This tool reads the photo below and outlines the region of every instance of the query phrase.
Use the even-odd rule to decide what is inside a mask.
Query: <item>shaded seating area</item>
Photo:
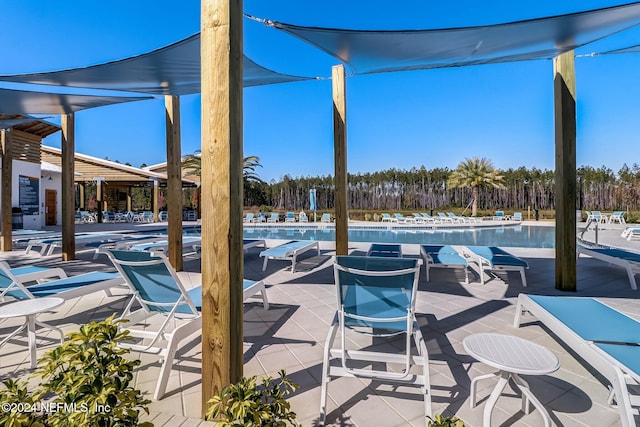
[[[520,273],[523,288],[527,286],[525,270],[529,268],[527,263],[519,258],[497,247],[491,246],[466,246],[465,256],[477,263],[481,280],[481,284],[485,285],[484,273],[490,271],[514,271]]]
[[[431,391],[429,375],[429,359],[425,342],[415,316],[415,304],[421,261],[417,259],[379,257],[337,256],[334,263],[334,273],[336,289],[336,311],[324,347],[321,387],[320,425],[324,425],[327,409],[327,396],[330,382],[337,377],[353,377],[369,379],[375,382],[387,382],[419,386],[424,399],[425,416],[432,416]],[[347,345],[367,342],[361,338],[353,340],[346,338],[353,335],[376,337],[375,346],[359,344],[357,349],[348,349]],[[403,343],[398,344],[396,336],[403,337]]]
[[[430,282],[430,268],[464,269],[465,279],[465,283],[469,283],[468,270],[468,261],[457,252],[452,246],[446,245],[420,245],[420,253],[424,263],[425,267],[426,280]]]
[[[640,253],[638,253],[619,248],[602,246],[592,247],[588,247],[578,243],[577,248],[578,257],[581,254],[606,262],[611,265],[615,265],[623,268],[626,270],[629,280],[630,286],[633,290],[637,290],[637,285],[635,277],[635,274],[640,273]]]
[[[268,260],[272,259],[277,260],[287,260],[292,262],[292,273],[295,272],[297,257],[301,254],[315,248],[317,250],[317,254],[320,255],[319,243],[316,241],[291,241],[275,247],[265,250],[260,253],[260,257],[264,257],[264,261],[262,271],[266,271]]]
[[[563,297],[519,294],[513,326],[519,327],[523,321],[523,314],[527,312],[534,316],[552,332],[562,343],[572,349],[579,357],[590,365],[612,385],[608,403],[612,404],[614,400],[620,416],[621,425],[625,427],[637,426],[640,421],[638,414],[639,401],[637,391],[640,384],[640,347],[637,340],[640,335],[640,322],[618,311],[594,298],[584,297]]]
[[[202,300],[202,287],[198,286],[188,290],[184,286],[174,270],[164,256],[155,256],[148,252],[143,252],[110,250],[106,253],[131,289],[133,295],[121,317],[130,321],[125,327],[139,342],[126,346],[135,351],[157,354],[162,361],[160,373],[153,396],[155,400],[163,399],[175,355],[181,343],[201,330],[202,320],[201,314]],[[262,297],[265,309],[269,308],[264,282],[243,280],[243,301],[259,293]],[[155,329],[149,327],[149,319],[157,316],[161,318],[161,325]],[[140,308],[134,309],[138,304]]]

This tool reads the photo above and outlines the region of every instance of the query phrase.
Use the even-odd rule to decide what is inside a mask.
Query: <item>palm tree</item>
[[[477,202],[480,187],[505,188],[502,183],[503,177],[495,168],[492,162],[485,158],[473,157],[475,158],[467,158],[459,164],[456,170],[452,171],[448,179],[448,185],[453,188],[468,187],[472,187],[472,216],[477,216]]]
[[[255,171],[256,167],[263,167],[259,162],[259,157],[255,156],[248,156],[243,159],[243,178],[245,183],[250,182],[262,183],[263,182]],[[201,176],[201,154],[199,149],[194,152],[195,153],[184,156],[182,162],[182,168],[186,171],[195,176]]]

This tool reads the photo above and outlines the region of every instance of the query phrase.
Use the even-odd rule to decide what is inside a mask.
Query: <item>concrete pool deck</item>
[[[522,288],[518,273],[499,273],[481,286],[477,272],[470,273],[470,284],[464,284],[464,273],[456,270],[433,270],[430,282],[421,274],[417,304],[417,316],[429,351],[434,413],[459,416],[469,426],[481,426],[484,403],[495,382],[480,382],[478,407],[469,408],[469,385],[472,377],[493,371],[466,354],[461,346],[463,338],[476,332],[499,332],[526,338],[551,350],[560,360],[560,369],[552,374],[528,378],[533,392],[547,408],[554,424],[565,426],[620,426],[618,412],[607,405],[607,389],[601,376],[579,360],[572,351],[557,341],[537,320],[527,316],[521,329],[512,326],[517,296],[521,292],[551,295],[568,295],[554,288],[554,249],[508,248],[510,252],[529,262],[527,273],[528,288]],[[258,248],[251,248],[245,255],[245,278],[265,281],[271,307],[265,311],[259,302],[246,302],[244,314],[244,375],[276,375],[281,368],[301,387],[290,400],[302,426],[317,424],[320,398],[320,375],[324,342],[336,306],[331,260],[334,250],[332,242],[320,242],[321,256],[309,251],[301,257],[294,274],[290,270],[291,262],[271,261],[264,273]],[[344,378],[330,382],[327,425],[384,426],[425,426],[422,398],[417,388],[407,387],[396,388],[359,379]],[[181,349],[175,361],[165,398],[149,405],[156,425],[197,425],[200,414],[200,344],[197,338]],[[581,256],[578,261],[578,291],[572,295],[597,297],[640,321],[640,293],[631,289],[624,269]],[[53,313],[44,314],[39,318],[68,332],[91,320],[99,320],[123,309],[126,299],[124,292],[108,297],[101,292],[68,301]],[[0,256],[13,267],[24,265],[61,266],[71,275],[91,270],[114,271],[105,256],[92,262],[90,252],[80,254],[76,261],[60,264],[60,256],[43,257],[15,250]],[[543,420],[537,410],[525,415],[520,409],[520,397],[508,387],[498,402],[492,418],[492,425],[539,426]],[[29,374],[29,359],[24,337],[18,337],[0,349],[0,379]],[[131,353],[143,361],[134,379],[136,386],[150,396],[159,372],[159,364],[154,356]],[[640,241],[629,242],[619,236],[624,226],[606,224],[599,231],[599,242],[640,251]],[[199,283],[200,264],[198,259],[188,258],[180,275],[191,286]],[[38,338],[38,355],[54,346],[51,333]],[[365,254],[369,244],[351,242],[348,247],[351,254]],[[418,245],[403,245],[403,256],[419,257]],[[1,324],[0,333],[6,334],[17,321]],[[584,237],[593,242],[594,232],[588,231]],[[267,240],[269,248],[282,241]]]

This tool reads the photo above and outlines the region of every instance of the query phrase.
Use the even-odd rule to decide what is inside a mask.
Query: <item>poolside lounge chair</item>
[[[142,243],[137,243],[128,246],[128,250],[135,251],[150,251],[155,253],[160,252],[165,253],[168,249],[168,240],[164,239],[165,240],[159,240]],[[183,252],[183,256],[191,255],[197,252],[195,246],[201,244],[201,237],[197,236],[189,236],[185,235],[182,239],[183,247],[189,248],[193,248],[193,251],[189,252]]]
[[[287,212],[285,215],[285,222],[294,222],[296,221],[294,212]]]
[[[599,223],[606,223],[608,219],[606,215],[604,215],[599,211],[591,211],[587,218],[587,222],[591,221]]]
[[[29,241],[25,250],[25,254],[28,254],[34,246],[41,247],[40,254],[48,256],[53,254],[54,250],[62,247],[62,237],[55,237],[53,238],[41,238],[33,239]],[[98,242],[109,243],[124,239],[126,235],[120,234],[83,234],[75,236],[76,249],[91,242]]]
[[[421,213],[421,214],[426,221],[430,223],[437,223],[441,222],[439,218],[435,217],[432,216],[424,212]]]
[[[513,326],[520,327],[523,313],[528,312],[534,316],[559,338],[561,343],[568,346],[612,384],[612,389],[609,396],[609,405],[615,399],[622,426],[627,427],[637,426],[640,420],[634,416],[638,411],[639,402],[637,392],[640,381],[640,346],[638,346],[640,334],[640,323],[594,298],[546,296],[519,294]]]
[[[511,218],[513,221],[517,221],[521,222],[523,220],[522,213],[523,212],[514,212],[514,213]]]
[[[402,223],[415,223],[415,219],[412,217],[404,217],[402,214],[398,213],[394,213],[395,222]]]
[[[498,211],[495,211],[495,215],[493,216],[493,220],[506,220],[507,218],[505,215],[504,211],[500,210],[496,210]]]
[[[438,212],[438,217],[440,220],[440,222],[444,222],[451,223],[457,222],[459,221],[455,220],[444,213],[440,212]]]
[[[323,213],[321,217],[321,223],[331,223],[331,215],[328,213]]]
[[[637,290],[637,285],[634,274],[640,273],[640,253],[634,252],[619,248],[603,246],[593,247],[589,247],[579,244],[577,246],[577,252],[578,256],[581,254],[615,265],[619,266],[625,269],[629,278],[630,286],[633,290]]]
[[[319,243],[316,241],[308,241],[291,241],[269,249],[262,251],[259,256],[264,257],[264,261],[262,271],[266,271],[267,264],[269,259],[286,260],[290,260],[292,263],[292,273],[295,272],[297,257],[301,254],[315,247],[319,256],[320,254]]]
[[[465,283],[469,283],[468,272],[468,261],[458,253],[453,247],[446,245],[421,245],[420,250],[425,266],[426,279],[430,282],[430,268],[437,268],[463,269],[465,274]]]
[[[609,216],[608,221],[610,223],[614,223],[625,224],[626,222],[624,218],[624,211],[615,211]]]
[[[26,286],[24,283],[46,277],[59,277],[58,269],[52,269],[51,275],[44,276],[45,271],[28,273],[18,275],[14,274],[18,269],[10,269],[7,263],[0,260],[0,301],[4,301],[7,296],[18,300],[54,296],[67,300],[99,291],[105,291],[108,295],[111,287],[124,285],[124,279],[117,273],[99,272],[92,272],[66,278],[66,274],[62,278]]]
[[[520,273],[523,288],[527,286],[525,273],[525,269],[528,269],[528,263],[497,247],[491,246],[466,246],[466,255],[478,264],[481,281],[483,285],[485,284],[484,275],[485,271],[499,270],[500,271],[515,271]]]
[[[300,212],[298,219],[298,221],[302,223],[303,222],[308,223],[308,217],[305,212]]]
[[[398,222],[398,220],[396,218],[392,217],[387,213],[382,213],[382,222]]]
[[[164,256],[154,256],[148,252],[121,251],[111,250],[106,252],[116,268],[122,275],[134,294],[121,317],[130,321],[125,327],[133,337],[142,340],[138,343],[122,345],[137,351],[156,354],[163,360],[158,381],[153,396],[155,400],[161,399],[165,393],[175,354],[181,342],[201,330],[202,287],[199,286],[188,290],[184,287],[172,266]],[[243,285],[243,300],[260,292],[262,295],[264,307],[268,309],[268,303],[264,283],[244,280]],[[153,331],[146,320],[154,316],[163,316],[164,318],[159,329]],[[136,303],[142,308],[131,311]],[[137,324],[141,325],[141,329],[136,329]]]
[[[326,414],[327,395],[329,382],[335,377],[357,377],[379,382],[388,382],[420,386],[423,396],[426,416],[431,416],[431,395],[429,375],[429,360],[426,346],[415,316],[415,305],[420,267],[420,259],[347,256],[336,256],[334,264],[334,273],[337,299],[336,312],[325,342],[321,382],[320,424],[324,425]],[[395,345],[383,346],[380,339],[376,340],[375,347],[367,351],[346,349],[347,343],[356,342],[361,343],[361,339],[350,341],[344,337],[352,334],[362,334],[373,337],[390,337],[405,334],[404,351],[400,353]],[[413,336],[417,355],[412,354],[411,340]],[[397,369],[390,370],[388,363],[394,363]],[[420,368],[414,374],[410,371],[413,366]],[[339,332],[342,338],[336,341],[336,336]]]
[[[271,213],[270,217],[268,218],[267,219],[267,223],[275,223],[279,222],[279,214],[277,213]]]
[[[254,213],[247,213],[245,217],[243,219],[243,223],[250,223],[254,222]]]
[[[383,244],[373,243],[368,250],[367,256],[388,257],[402,257],[402,249],[400,244]]]

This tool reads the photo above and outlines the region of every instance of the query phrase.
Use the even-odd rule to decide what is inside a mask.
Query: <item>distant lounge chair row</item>
[[[273,213],[267,218],[262,212],[257,216],[253,213],[247,213],[243,219],[243,223],[258,223],[262,222],[271,223],[276,223],[280,221],[280,213]],[[304,212],[300,212],[297,219],[294,212],[287,212],[284,216],[285,222],[296,222],[304,223],[309,222],[308,215]],[[331,223],[331,215],[328,213],[323,213],[320,219],[320,222],[327,223]]]

